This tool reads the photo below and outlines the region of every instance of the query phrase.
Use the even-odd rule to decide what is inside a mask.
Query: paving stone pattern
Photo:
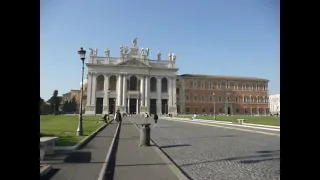
[[[220,180],[272,180],[280,179],[280,137],[235,130],[213,127],[201,125],[163,120],[159,120],[157,127],[152,128],[151,135],[152,139],[192,178],[195,180],[209,179]],[[138,117],[131,117],[131,120],[138,124],[144,122]]]

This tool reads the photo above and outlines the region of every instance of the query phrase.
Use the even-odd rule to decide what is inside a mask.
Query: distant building
[[[196,74],[183,74],[177,76],[177,88],[176,92],[177,96],[177,106],[178,112],[183,114],[187,113],[191,114],[195,113],[202,114],[229,114],[234,115],[238,114],[255,115],[264,115],[269,114],[268,99],[268,84],[269,80],[261,78],[249,77],[227,76]]]
[[[280,113],[280,94],[273,94],[275,95],[270,95],[269,98],[269,104],[270,112],[273,114]]]

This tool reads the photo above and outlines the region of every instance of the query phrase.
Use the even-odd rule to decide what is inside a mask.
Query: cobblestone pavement
[[[180,122],[164,120],[159,120],[158,125],[151,130],[151,137],[175,162],[178,165],[192,178],[196,180],[208,179],[221,180],[271,180],[280,179],[280,137],[235,130]],[[142,118],[138,117],[131,117],[131,120],[138,124],[143,122]],[[153,122],[150,118],[149,122]]]

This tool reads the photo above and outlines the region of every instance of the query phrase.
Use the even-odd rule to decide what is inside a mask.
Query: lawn
[[[246,119],[247,121],[247,123],[257,124],[268,125],[276,126],[280,126],[280,117],[270,116],[216,116],[216,120],[219,121],[223,121],[234,122],[238,119]],[[215,118],[212,116],[197,116],[196,119],[212,120]],[[189,119],[193,116],[178,116],[181,118],[189,118]]]
[[[100,117],[101,116],[83,116],[83,133],[84,135],[80,137],[76,136],[76,132],[78,125],[78,116],[66,115],[55,115],[57,116],[49,115],[42,115],[44,116],[40,116],[40,135],[43,136],[54,136],[59,137],[59,139],[56,144],[58,146],[73,146],[92,133],[104,124],[105,123],[97,123]]]

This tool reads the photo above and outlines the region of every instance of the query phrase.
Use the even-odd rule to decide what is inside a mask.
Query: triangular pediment
[[[138,60],[134,59],[130,60],[129,60],[119,63],[118,65],[123,66],[127,66],[142,67],[150,67],[150,66]]]

